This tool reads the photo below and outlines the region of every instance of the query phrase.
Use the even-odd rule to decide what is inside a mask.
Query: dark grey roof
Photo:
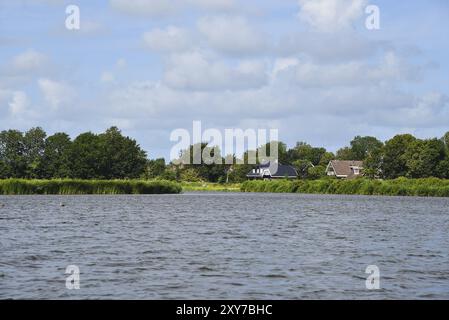
[[[272,176],[282,176],[280,177],[289,176],[287,177],[295,176],[295,177],[297,176],[297,172],[296,171],[292,166],[286,165],[280,165],[279,163],[278,168],[278,170],[274,173],[272,173]]]
[[[294,167],[293,167],[289,165],[276,164],[268,162],[267,162],[257,166],[256,169],[265,169],[270,168],[271,176],[274,177],[297,177],[297,173]],[[247,175],[247,177],[260,177],[260,173],[253,173],[251,170]],[[277,165],[277,170],[273,173],[273,169],[274,171]]]

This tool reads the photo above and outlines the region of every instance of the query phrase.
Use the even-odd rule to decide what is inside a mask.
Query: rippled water
[[[127,196],[27,196],[0,197],[0,298],[45,298],[68,299],[86,298],[189,299],[299,299],[322,298],[338,299],[411,298],[449,298],[449,199],[279,194],[247,194],[191,193],[178,195]],[[80,290],[68,290],[65,286],[67,265],[77,265],[80,269]],[[367,265],[377,265],[380,270],[380,290],[366,290]]]

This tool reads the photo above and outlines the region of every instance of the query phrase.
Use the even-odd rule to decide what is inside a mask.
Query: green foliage
[[[0,174],[1,174],[0,178],[5,178],[9,177],[16,178],[25,177],[27,169],[26,155],[24,139],[22,132],[15,130],[9,130],[7,131],[2,131],[0,134],[0,167],[1,165]]]
[[[202,180],[197,171],[192,168],[189,168],[182,171],[181,172],[180,177],[181,181],[192,182],[197,182],[202,181]]]
[[[64,133],[57,133],[46,138],[45,145],[42,159],[40,162],[40,170],[41,177],[45,179],[56,178],[65,178],[70,176],[70,164],[69,151],[71,147],[72,143],[69,136]]]
[[[324,160],[325,162],[328,158],[328,162],[334,158],[333,154],[327,153],[325,148],[317,148],[310,145],[304,142],[297,142],[296,146],[288,151],[288,155],[290,163],[294,163],[294,161],[300,160],[309,162],[315,166],[320,164]],[[327,158],[327,159],[323,159],[322,157]]]
[[[244,182],[241,186],[241,191],[246,192],[261,192],[284,193],[299,193],[322,194],[338,194],[361,195],[376,195],[399,196],[421,196],[444,197],[449,197],[449,180],[435,178],[415,179],[400,178],[392,180],[373,180],[361,178],[350,180],[327,179],[311,180],[296,180],[292,181],[282,180],[273,180],[269,181],[253,180]]]
[[[392,179],[407,175],[407,150],[410,145],[417,139],[408,133],[403,135],[397,135],[385,143],[383,159],[383,164],[382,168],[384,177]]]
[[[430,140],[415,140],[408,146],[405,153],[407,172],[407,176],[411,178],[422,178],[436,176],[440,175],[437,171],[440,162],[444,160],[445,156],[445,147],[443,141],[436,139]]]
[[[318,166],[308,168],[308,179],[319,179],[324,177],[325,175],[326,177],[326,168],[327,167],[318,165]]]
[[[72,180],[68,179],[58,180],[34,180],[12,179],[0,180],[0,195],[19,195],[42,194],[74,195],[89,194],[156,194],[179,193],[183,190],[180,185],[174,182],[159,180],[152,181],[132,180]]]
[[[148,161],[145,172],[145,178],[149,179],[153,179],[161,176],[165,174],[166,168],[165,158],[159,158],[159,159],[151,160]]]
[[[363,161],[371,154],[379,150],[383,147],[383,143],[374,137],[367,136],[363,137],[357,135],[350,143],[351,147],[351,151],[352,159],[347,160],[356,160]]]
[[[112,127],[102,134],[98,135],[89,132],[81,134],[72,142],[66,133],[57,133],[47,138],[45,132],[40,128],[32,128],[24,134],[20,131],[12,130],[0,132],[0,178],[18,178],[39,179],[62,178],[93,179],[122,179],[126,178],[133,179],[141,177],[144,173],[147,161],[146,154],[133,139],[123,136],[116,127]]]

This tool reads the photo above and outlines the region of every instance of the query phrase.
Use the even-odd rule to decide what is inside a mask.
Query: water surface
[[[402,298],[449,299],[449,199],[439,198],[384,197],[280,194],[209,193],[189,193],[177,195],[106,196],[0,196],[0,298],[65,299],[135,299],[398,299]],[[80,290],[68,290],[65,286],[65,270],[68,265],[77,265],[80,269]],[[381,290],[366,290],[367,265],[378,265],[381,275]]]

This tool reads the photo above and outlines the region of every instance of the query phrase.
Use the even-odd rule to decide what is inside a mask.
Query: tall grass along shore
[[[449,180],[436,178],[414,179],[400,178],[392,180],[372,180],[364,178],[360,178],[352,180],[322,179],[320,180],[300,180],[290,181],[284,180],[262,181],[247,181],[242,184],[241,191],[246,192],[261,192],[284,193],[334,194],[365,195],[409,196],[449,197]]]
[[[55,180],[35,180],[13,179],[0,180],[0,195],[27,195],[36,194],[73,195],[96,194],[168,194],[179,193],[183,190],[180,184],[174,182],[161,180],[152,180],[148,181],[142,180],[73,180],[69,179]]]

